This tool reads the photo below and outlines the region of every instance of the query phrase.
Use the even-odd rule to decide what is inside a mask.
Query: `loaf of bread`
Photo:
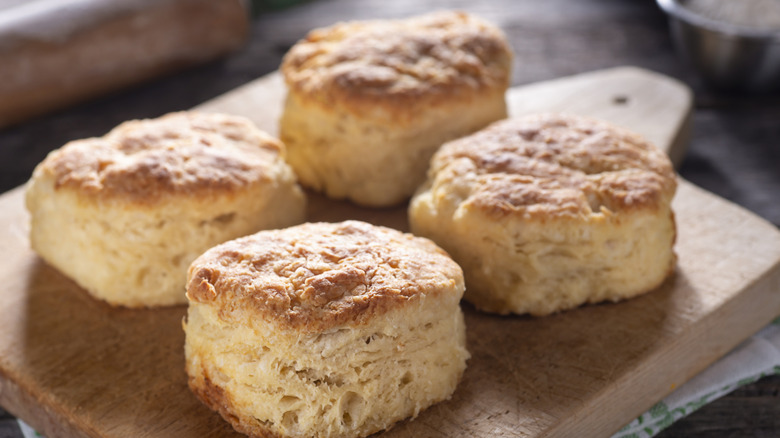
[[[444,145],[432,160],[428,181],[410,202],[409,215],[412,232],[431,238],[451,254],[464,270],[467,286],[465,298],[478,308],[489,312],[545,315],[588,303],[622,300],[657,288],[674,269],[675,224],[670,204],[676,188],[676,177],[669,159],[658,149],[637,135],[603,122],[580,117],[550,114],[525,117],[498,122],[479,132]]]
[[[305,199],[292,170],[283,160],[283,145],[257,128],[246,119],[234,116],[183,112],[170,114],[157,119],[132,121],[121,124],[103,137],[73,141],[53,152],[36,168],[27,187],[26,204],[31,216],[30,238],[32,247],[41,257],[96,297],[115,305],[138,307],[186,303],[185,290],[187,269],[192,260],[213,245],[266,228],[276,228],[303,222]]]
[[[68,1],[0,1],[0,12],[0,128],[8,125],[165,74],[214,59],[238,48],[244,43],[249,31],[248,9],[242,0],[74,0]]]
[[[400,20],[381,20],[343,23],[314,31],[291,48],[284,58],[281,69],[288,87],[288,93],[280,125],[280,138],[288,146],[289,160],[302,184],[336,199],[346,198],[365,206],[389,206],[407,200],[424,180],[430,157],[443,142],[472,132],[506,116],[505,92],[510,82],[511,52],[505,37],[498,28],[466,13],[441,12]]]
[[[187,293],[190,303],[184,328],[186,364],[190,388],[204,403],[222,415],[237,431],[256,437],[361,437],[386,429],[404,418],[413,417],[430,405],[450,397],[464,371],[467,358],[464,320],[459,305],[464,286],[461,268],[429,240],[355,220],[340,223],[311,223],[280,230],[264,231],[214,247],[197,259],[190,268]]]

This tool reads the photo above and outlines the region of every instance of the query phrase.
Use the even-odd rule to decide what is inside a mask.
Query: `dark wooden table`
[[[722,95],[706,90],[675,55],[668,33],[666,18],[652,0],[496,0],[473,2],[462,0],[319,0],[279,11],[261,13],[254,18],[251,39],[243,50],[220,61],[148,83],[0,131],[0,191],[6,191],[26,182],[34,166],[51,150],[72,139],[101,135],[125,119],[159,116],[170,111],[186,109],[276,69],[287,49],[310,29],[343,20],[383,17],[401,17],[438,9],[461,9],[471,11],[503,27],[516,53],[512,83],[516,85],[620,65],[636,65],[675,77],[689,83],[696,92],[693,139],[687,156],[678,172],[686,179],[748,209],[776,225],[780,225],[780,95]],[[742,388],[706,406],[662,432],[661,437],[780,437],[780,376],[772,376]],[[21,436],[12,417],[0,409],[0,438]]]

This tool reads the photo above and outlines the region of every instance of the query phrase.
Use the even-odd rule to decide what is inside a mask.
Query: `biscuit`
[[[234,116],[183,112],[170,114],[157,119],[131,121],[121,124],[105,136],[74,141],[51,153],[37,166],[27,187],[26,204],[31,216],[30,245],[43,259],[69,277],[94,296],[111,304],[132,307],[158,306],[186,303],[185,290],[187,267],[196,257],[215,244],[267,228],[276,228],[303,222],[305,199],[292,170],[283,160],[283,144],[258,129],[246,119]]]
[[[676,230],[670,203],[676,189],[676,177],[670,161],[660,150],[637,135],[603,122],[575,116],[547,114],[500,121],[479,132],[444,145],[432,159],[428,181],[410,202],[409,216],[412,232],[435,240],[462,266],[468,286],[464,299],[487,312],[545,315],[589,303],[626,299],[657,288],[673,270],[675,262],[673,247]]]
[[[311,223],[280,230],[264,231],[217,246],[204,253],[190,267],[187,293],[190,303],[184,328],[186,365],[190,388],[202,402],[222,415],[238,431],[255,437],[363,437],[392,426],[397,421],[414,416],[430,405],[450,397],[464,371],[468,354],[465,345],[465,324],[459,305],[464,286],[461,268],[431,241],[354,220],[341,223]]]
[[[283,59],[281,70],[289,89],[280,125],[280,138],[288,146],[290,162],[302,184],[336,199],[347,198],[358,204],[375,207],[388,206],[407,200],[424,180],[430,156],[444,142],[472,132],[506,116],[505,92],[509,85],[512,54],[505,37],[499,29],[473,16],[460,12],[439,12],[401,20],[380,20],[342,23],[313,31],[304,39],[293,46]]]

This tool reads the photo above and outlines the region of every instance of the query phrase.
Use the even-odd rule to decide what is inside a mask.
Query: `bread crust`
[[[0,109],[0,127],[4,127],[43,113],[72,105],[80,101],[105,95],[112,91],[219,57],[240,47],[246,40],[249,30],[249,19],[245,5],[240,1],[182,0],[125,0],[119,1],[79,0],[77,8],[70,2],[51,2],[44,7],[25,8],[31,2],[16,2],[26,13],[6,13],[0,28]]]
[[[218,307],[224,319],[232,319],[235,314],[248,315],[273,322],[281,328],[313,333],[344,324],[353,325],[364,324],[375,316],[405,305],[411,301],[462,285],[462,270],[442,249],[429,240],[357,221],[338,223],[310,223],[279,230],[269,230],[228,242],[211,249],[194,261],[189,270],[187,296],[190,301]]]

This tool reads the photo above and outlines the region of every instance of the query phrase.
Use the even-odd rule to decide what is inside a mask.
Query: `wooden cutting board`
[[[654,292],[623,303],[593,305],[545,318],[483,315],[464,303],[471,359],[463,379],[452,399],[424,411],[417,419],[396,425],[386,436],[464,437],[468,436],[595,437],[611,434],[780,314],[780,233],[777,228],[746,211],[682,180],[674,204],[679,235],[675,248],[679,259],[674,276]],[[150,310],[115,309],[94,300],[72,282],[38,259],[27,244],[27,216],[23,208],[23,192],[21,187],[0,197],[0,273],[6,281],[0,297],[0,404],[50,437],[233,437],[237,435],[222,419],[201,405],[187,389],[183,361],[181,321],[185,307]],[[543,110],[562,110],[606,118],[642,133],[680,158],[691,104],[691,92],[675,81],[635,68],[620,68],[513,89],[509,95],[512,114]],[[285,89],[278,75],[270,75],[200,107],[246,115],[273,133]],[[406,229],[405,209],[367,210],[312,195],[309,210],[310,220],[360,219]]]

